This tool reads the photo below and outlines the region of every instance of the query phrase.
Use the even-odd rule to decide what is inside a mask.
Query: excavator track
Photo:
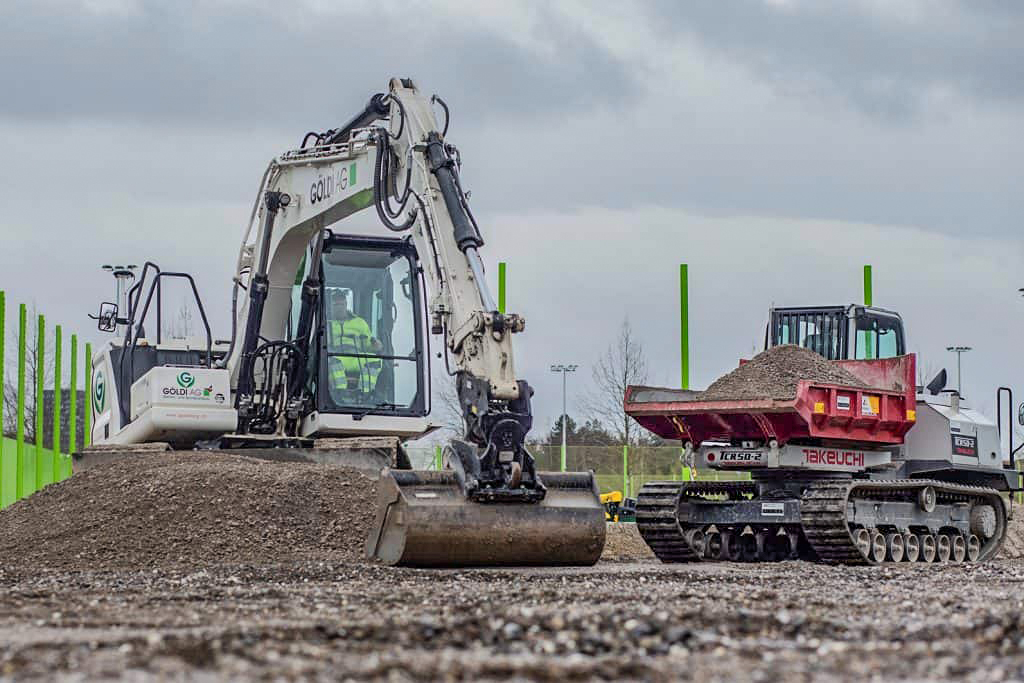
[[[892,480],[829,480],[809,482],[800,501],[800,540],[794,527],[788,531],[793,537],[789,558],[802,557],[829,564],[866,565],[904,561],[944,562],[983,561],[995,556],[1006,535],[1006,506],[996,489],[919,479]],[[743,532],[743,523],[717,531],[719,548],[708,547],[708,525],[688,522],[687,502],[711,497],[741,500],[757,496],[753,482],[661,482],[648,482],[637,495],[637,526],[642,537],[658,558],[665,563],[695,562],[718,559],[740,559],[739,551],[731,554],[720,546],[739,539],[748,541],[741,559],[753,560],[752,531]],[[926,526],[899,523],[879,512],[886,502],[925,504],[959,506],[959,519],[955,522],[937,516]],[[986,507],[990,534],[975,532],[974,510]]]
[[[679,521],[679,507],[687,498],[714,495],[725,495],[731,498],[755,493],[755,488],[751,482],[692,482],[656,481],[645,484],[637,496],[636,524],[642,538],[661,561],[668,563],[698,562],[704,560],[702,547],[694,548],[687,537],[687,533],[692,528]]]
[[[832,564],[857,565],[875,565],[885,561],[914,561],[920,558],[924,561],[984,561],[994,556],[1003,542],[1006,532],[1006,508],[998,492],[989,488],[955,484],[932,480],[904,479],[833,482],[818,482],[805,489],[801,505],[802,527],[805,538],[821,562]],[[919,533],[891,531],[888,535],[876,530],[872,531],[862,524],[852,526],[849,517],[850,504],[858,499],[869,501],[891,500],[916,502],[930,488],[934,493],[933,504],[960,503],[990,507],[994,514],[994,534],[989,538],[981,538],[972,533],[966,534],[953,530]],[[906,550],[911,541],[910,536],[914,536],[918,547],[912,560],[907,557]],[[924,548],[934,542],[936,555],[930,560]],[[958,556],[957,547],[963,542],[965,555]],[[904,555],[894,551],[902,545]],[[948,553],[942,550],[948,542]]]

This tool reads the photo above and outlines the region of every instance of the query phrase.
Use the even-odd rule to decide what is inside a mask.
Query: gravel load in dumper
[[[783,400],[796,397],[798,383],[802,380],[855,387],[866,387],[865,383],[835,363],[829,361],[813,351],[794,345],[783,345],[770,348],[714,382],[704,391],[697,394],[692,400],[705,401],[772,398]]]
[[[345,562],[362,561],[376,494],[374,482],[355,470],[333,465],[265,461],[242,456],[191,452],[151,458],[126,459],[101,465],[50,486],[0,512],[0,566],[89,570],[244,564],[270,565],[321,559]]]

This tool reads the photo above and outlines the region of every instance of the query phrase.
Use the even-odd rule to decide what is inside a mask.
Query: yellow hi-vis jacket
[[[381,369],[381,360],[342,355],[329,357],[329,374],[334,387],[338,389],[358,389],[364,392],[371,392]],[[368,354],[373,352],[371,344],[371,331],[366,321],[356,315],[344,320],[331,320],[328,329],[328,351],[332,353],[347,352]]]

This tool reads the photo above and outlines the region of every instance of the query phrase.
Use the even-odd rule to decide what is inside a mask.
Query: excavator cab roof
[[[765,337],[765,349],[785,344],[794,344],[814,351],[831,360],[886,358],[906,354],[906,342],[902,319],[899,313],[881,308],[852,304],[844,306],[792,307],[771,307]]]

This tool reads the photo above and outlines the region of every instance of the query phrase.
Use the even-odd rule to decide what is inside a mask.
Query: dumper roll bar
[[[1003,432],[1003,416],[1004,414],[1002,400],[1005,393],[1008,400],[1007,413],[1009,417],[1007,422],[1008,432],[1008,442],[1010,462],[1010,468],[1016,470],[1016,453],[1024,447],[1024,443],[1014,448],[1013,412],[1014,402],[1012,389],[1008,387],[999,387],[997,390],[997,429],[1001,437]]]

